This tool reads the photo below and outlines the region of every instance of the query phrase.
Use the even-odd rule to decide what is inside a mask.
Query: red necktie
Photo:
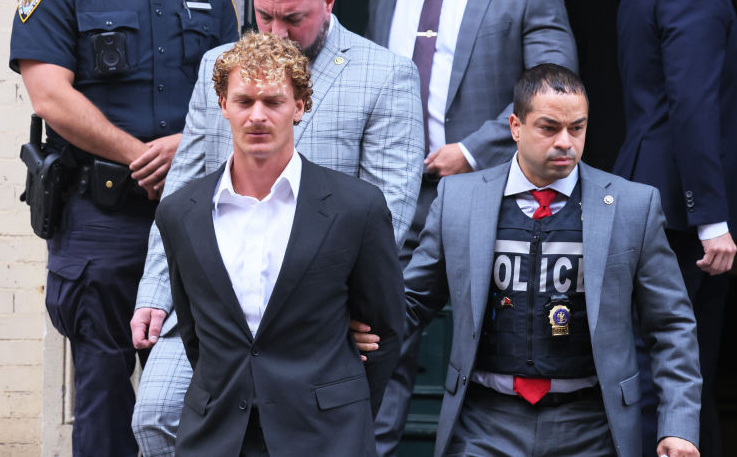
[[[533,405],[537,403],[542,397],[548,393],[551,387],[551,383],[550,379],[542,378],[524,378],[515,376],[513,380],[513,389],[518,395],[526,400]]]
[[[531,404],[535,404],[548,393],[551,387],[551,383],[550,379],[542,378],[524,378],[515,376],[513,380],[513,389],[518,395],[526,400]],[[540,205],[533,214],[533,219],[541,219],[553,215],[550,206],[557,193],[554,189],[544,189],[539,191],[535,190],[530,191],[533,196]]]
[[[550,208],[550,205],[557,194],[557,191],[550,189],[544,189],[539,191],[535,190],[530,191],[533,196],[540,205],[536,210],[533,215],[533,219],[541,219],[552,215],[552,212]]]

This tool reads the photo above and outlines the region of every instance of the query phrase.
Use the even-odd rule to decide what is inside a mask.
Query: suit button
[[[251,350],[252,355],[257,356],[259,355],[259,347],[254,345]]]
[[[467,378],[468,377],[464,376],[462,378],[462,383],[464,386],[467,382]]]
[[[472,339],[474,339],[475,341],[476,337],[476,333],[474,333],[476,332],[472,333]]]
[[[245,400],[241,400],[238,406],[240,410],[246,410],[248,406],[248,402],[244,399]]]
[[[691,191],[686,191],[685,194],[687,198],[692,198],[693,196],[693,192]]]

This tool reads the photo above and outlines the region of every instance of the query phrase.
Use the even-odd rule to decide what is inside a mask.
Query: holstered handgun
[[[55,229],[59,225],[63,203],[62,196],[64,188],[64,177],[60,154],[55,152],[51,153],[47,152],[41,141],[42,119],[34,113],[31,118],[30,141],[21,147],[20,156],[27,168],[27,172],[25,192],[21,193],[20,200],[25,202],[30,206],[31,224],[33,230],[36,235],[44,239],[53,238]]]

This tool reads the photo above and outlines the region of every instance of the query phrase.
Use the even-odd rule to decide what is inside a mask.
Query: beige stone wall
[[[20,77],[7,68],[11,25],[16,6],[16,0],[0,0],[0,74],[0,268],[2,272],[0,276],[0,456],[38,456],[40,452],[42,393],[43,340],[46,329],[43,300],[44,294],[46,252],[44,242],[31,233],[27,206],[18,200],[24,184],[25,170],[18,157],[20,145],[28,140],[28,125],[31,107]]]

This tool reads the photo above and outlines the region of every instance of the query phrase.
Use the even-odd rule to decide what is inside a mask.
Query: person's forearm
[[[99,109],[92,104],[86,97],[72,86],[74,75],[67,69],[56,65],[34,61],[24,60],[19,63],[23,80],[29,94],[34,111],[47,122],[53,130],[75,146],[83,150],[113,161],[127,165],[149,148],[144,143],[112,124]]]

